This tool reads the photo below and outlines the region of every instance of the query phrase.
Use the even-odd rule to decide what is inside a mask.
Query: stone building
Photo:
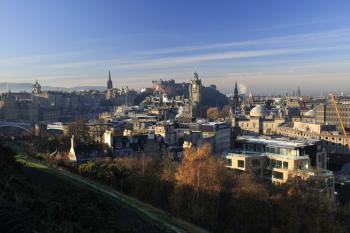
[[[191,104],[191,113],[192,117],[201,117],[201,113],[202,111],[201,106],[202,102],[202,84],[201,80],[200,80],[197,72],[194,73],[194,78],[190,81],[189,90],[189,97]]]
[[[327,152],[330,153],[349,154],[350,152],[347,146],[347,142],[345,137],[337,132],[335,125],[329,125],[316,123],[298,122],[293,122],[286,125],[282,125],[277,128],[276,134],[292,138],[301,139],[316,139],[322,141]]]
[[[189,94],[189,83],[184,82],[180,83],[176,83],[175,80],[171,79],[172,80],[164,80],[160,79],[162,80],[153,80],[152,82],[152,86],[153,84],[152,90],[157,93],[162,94],[164,93],[170,96],[170,97],[179,96],[183,96],[187,98],[188,98]]]
[[[40,122],[73,121],[79,118],[86,118],[91,117],[96,112],[100,111],[100,104],[102,100],[100,92],[94,91],[73,92],[43,91],[37,80],[33,86],[32,93],[23,92],[15,93],[8,92],[0,95],[0,119],[4,120],[15,121]]]
[[[232,98],[230,100],[232,109],[235,114],[239,113],[241,109],[241,105],[239,95],[238,86],[236,81],[235,84],[234,95],[230,97]]]
[[[324,104],[320,104],[315,107],[315,119],[317,123],[324,124],[336,125],[338,130],[341,131],[341,128],[339,120],[336,113],[334,105],[331,103],[328,103]],[[350,128],[350,102],[339,102],[338,104],[338,108],[344,124],[345,127],[348,131]]]
[[[105,98],[106,100],[111,102],[111,104],[116,105],[125,105],[129,106],[134,104],[135,99],[137,95],[137,93],[135,91],[131,90],[129,90],[128,86],[124,87],[120,88],[122,89],[114,88],[113,89],[113,84],[110,71],[109,70],[109,75],[107,83],[107,88],[105,92]]]
[[[285,120],[278,117],[270,118],[272,117],[267,117],[269,114],[264,105],[257,105],[250,111],[249,118],[237,119],[235,120],[235,124],[240,127],[241,130],[243,134],[258,134],[271,135],[275,134],[278,126],[285,122]]]

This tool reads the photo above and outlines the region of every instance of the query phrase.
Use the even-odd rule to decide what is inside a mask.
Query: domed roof
[[[264,116],[265,112],[265,110],[264,106],[260,105],[256,105],[250,112],[250,117],[260,117]]]
[[[41,86],[37,80],[36,81],[34,85],[33,84],[34,89],[35,87],[39,87],[40,89]]]

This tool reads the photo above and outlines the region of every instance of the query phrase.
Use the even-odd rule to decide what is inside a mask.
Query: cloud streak
[[[87,61],[78,61],[66,63],[57,63],[49,64],[47,68],[54,69],[75,69],[99,67],[110,67],[114,69],[128,69],[155,68],[165,66],[183,65],[210,61],[256,57],[272,56],[299,53],[336,49],[342,48],[347,49],[350,39],[350,28],[342,28],[342,29],[302,34],[259,39],[235,42],[211,44],[177,47],[144,51],[129,54],[129,55],[113,59],[98,59]],[[176,55],[179,53],[187,53],[192,52],[188,54]]]
[[[187,80],[195,67],[199,67],[198,71],[205,77],[204,82],[216,82],[221,83],[230,79],[246,78],[255,82],[264,84],[259,80],[280,80],[278,76],[298,79],[316,77],[317,75],[331,77],[331,69],[338,78],[339,76],[335,71],[347,73],[350,69],[348,65],[350,57],[346,52],[350,49],[350,27],[333,30],[300,34],[224,43],[202,44],[198,45],[147,50],[117,56],[111,59],[106,57],[101,51],[101,56],[92,56],[93,52],[86,51],[70,52],[4,59],[0,59],[0,68],[2,72],[2,80],[7,72],[11,78],[19,80],[38,79],[50,83],[60,82],[67,86],[74,83],[78,84],[82,82],[104,85],[105,81],[104,73],[110,67],[114,78],[119,79],[118,84],[134,86],[138,88],[142,85],[146,85],[152,79],[171,77],[178,80]],[[216,74],[226,73],[225,78],[221,80]],[[24,68],[13,73],[16,67]],[[98,59],[88,60],[90,56]],[[328,67],[338,68],[337,70]],[[333,55],[333,60],[329,57]]]
[[[157,49],[146,51],[141,52],[141,54],[148,55],[160,55],[176,53],[189,52],[197,51],[202,50],[207,50],[229,48],[251,46],[265,46],[269,45],[280,46],[285,46],[293,44],[297,44],[309,42],[315,43],[319,43],[324,40],[327,40],[327,43],[337,42],[340,40],[345,41],[349,41],[350,32],[350,28],[340,28],[342,29],[331,30],[319,32],[300,34],[283,36],[276,37],[262,38],[253,40],[237,41],[233,42],[217,43],[196,45],[175,47],[171,48],[165,48]]]
[[[216,53],[207,53],[198,55],[194,55],[178,56],[155,59],[148,59],[138,60],[136,59],[132,61],[117,59],[119,60],[99,60],[84,62],[71,63],[61,64],[56,64],[50,66],[53,68],[65,69],[74,68],[80,68],[92,66],[101,65],[112,64],[109,66],[113,69],[143,69],[175,66],[192,64],[222,60],[227,60],[248,58],[259,57],[267,57],[272,56],[285,55],[323,51],[341,49],[349,49],[350,47],[338,46],[333,46],[329,47],[323,47],[286,49],[286,48],[279,49],[259,50],[233,51],[228,51]]]

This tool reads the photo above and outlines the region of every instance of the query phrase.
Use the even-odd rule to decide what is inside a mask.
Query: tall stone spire
[[[109,78],[107,82],[107,89],[113,89],[113,82],[112,84],[110,69],[109,71]]]
[[[236,80],[235,85],[234,95],[238,97],[238,87],[237,82]]]
[[[239,95],[237,82],[236,80],[235,85],[233,100],[233,107],[235,112],[239,110],[240,105],[239,100]]]

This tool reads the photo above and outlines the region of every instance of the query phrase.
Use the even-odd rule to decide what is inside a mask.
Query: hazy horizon
[[[179,82],[191,80],[194,71],[198,72],[205,85],[214,84],[225,94],[233,91],[235,81],[245,86],[248,92],[266,94],[291,92],[300,86],[303,93],[314,95],[331,92],[350,92],[350,88],[346,85],[350,75],[350,17],[348,13],[350,3],[345,1],[334,4],[327,1],[287,2],[271,1],[228,1],[208,3],[200,1],[178,1],[174,2],[156,1],[139,2],[129,1],[25,1],[0,1],[0,82],[22,82],[33,83],[36,79],[44,86],[72,87],[77,86],[105,86],[110,69],[115,87],[128,86],[135,89],[151,86],[151,81],[157,79],[174,79]]]
[[[255,91],[251,88],[242,83],[238,83],[238,87],[239,93],[247,95],[251,94],[257,96],[262,95],[271,96],[275,96],[288,94],[292,95],[294,91],[296,93],[298,86],[294,89],[290,88],[280,92],[277,91],[275,92],[264,91],[264,89],[258,89]],[[31,92],[33,83],[25,82],[0,82],[0,93],[5,93],[9,91],[14,92]],[[51,85],[42,85],[42,89],[45,91],[57,90],[66,91],[70,92],[74,90],[102,90],[106,89],[106,85],[84,85],[82,82],[81,85],[73,86],[64,86],[66,87]],[[330,94],[350,96],[350,91],[348,92],[342,91],[338,92],[334,90],[328,89],[330,90],[324,89],[317,93],[306,91],[301,89],[302,95],[307,96],[320,97],[324,97]],[[225,91],[219,88],[217,88],[219,91],[228,96],[233,94],[233,91]],[[128,86],[130,90],[141,91],[141,89],[135,88],[131,86]],[[151,87],[153,83],[149,83],[149,85],[144,87]],[[208,83],[204,85],[206,86],[212,85]],[[182,81],[188,81],[187,79]],[[115,88],[121,88],[120,86]],[[175,80],[177,82],[179,81]]]

